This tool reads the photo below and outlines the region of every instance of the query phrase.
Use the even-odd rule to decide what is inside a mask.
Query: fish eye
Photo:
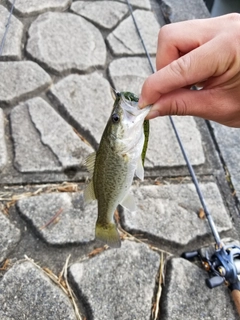
[[[113,115],[112,113],[112,122],[114,123],[118,123],[120,120],[120,118],[118,114],[114,113]]]

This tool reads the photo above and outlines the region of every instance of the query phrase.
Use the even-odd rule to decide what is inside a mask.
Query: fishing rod
[[[5,26],[5,30],[0,44],[0,56],[2,56],[3,50],[5,43],[10,24],[12,15],[13,15],[13,11],[15,4],[15,0],[13,0],[12,4],[8,18],[7,22]]]
[[[206,281],[206,285],[211,289],[221,285],[221,284],[226,283],[231,292],[231,294],[239,314],[240,316],[240,247],[235,245],[227,245],[225,246],[221,240],[213,219],[208,209],[204,198],[200,188],[199,183],[194,170],[190,162],[182,142],[173,119],[170,115],[169,119],[188,169],[196,189],[200,201],[203,207],[207,220],[216,243],[216,245],[211,255],[209,250],[201,250],[183,253],[182,257],[186,259],[191,260],[195,258],[199,258],[205,270],[209,273],[210,277]],[[136,20],[129,0],[126,0],[137,33],[140,39],[153,74],[155,72],[149,53],[147,49]]]

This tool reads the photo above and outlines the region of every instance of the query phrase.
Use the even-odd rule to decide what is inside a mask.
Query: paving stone
[[[74,167],[79,167],[82,162],[93,150],[92,148],[83,142],[73,130],[73,129],[51,106],[41,98],[35,98],[27,101],[28,107],[31,119],[37,129],[40,133],[43,144],[48,146],[56,156],[64,169]]]
[[[61,112],[66,113],[66,117],[69,117],[75,124],[75,126],[79,127],[79,131],[91,134],[95,141],[100,142],[101,136],[111,112],[113,104],[113,99],[110,92],[110,85],[108,81],[96,72],[88,75],[71,75],[58,82],[58,83],[51,87],[50,93],[59,104],[59,108]]]
[[[149,9],[149,10],[151,9],[151,5],[149,0],[131,0],[129,1],[132,6],[140,8]],[[126,2],[126,0],[118,0],[121,2]]]
[[[26,319],[71,320],[76,320],[76,317],[70,301],[64,292],[49,279],[43,272],[38,269],[30,262],[22,262],[24,263],[15,264],[4,276],[0,284],[0,302],[1,306],[0,313],[0,318],[3,320],[17,319],[21,320]]]
[[[194,319],[209,320],[237,320],[239,317],[236,312],[230,297],[230,292],[224,285],[210,290],[205,283],[205,279],[208,278],[208,274],[202,269],[190,262],[180,258],[173,258],[168,263],[166,268],[165,285],[162,293],[161,312],[161,320],[190,320]]]
[[[201,205],[196,192],[195,187],[192,183],[187,184],[167,185],[155,185],[135,187],[133,189],[134,198],[136,199],[137,208],[136,212],[131,212],[124,210],[123,216],[124,224],[127,230],[134,231],[145,232],[161,239],[183,246],[196,239],[211,234],[209,226],[206,220],[198,219],[198,213]],[[230,230],[232,229],[232,223],[227,213],[222,200],[221,195],[216,184],[212,182],[200,184],[201,190],[205,198],[208,208],[212,215],[219,232]]]
[[[187,0],[180,1],[172,0],[164,0],[160,3],[163,15],[173,23],[174,22],[175,22],[194,19],[209,18],[210,14],[204,2],[205,1]]]
[[[42,1],[34,0],[30,0],[26,2],[25,0],[19,0],[15,2],[15,7],[14,9],[16,13],[22,16],[27,16],[39,14],[49,10],[53,11],[57,10],[62,11],[66,10],[70,5],[71,4],[71,0],[40,0]],[[14,0],[6,0],[12,5],[13,1]]]
[[[97,217],[97,207],[96,203],[84,205],[83,192],[78,193],[56,193],[44,194],[28,198],[22,199],[17,202],[17,207],[23,217],[30,221],[31,223],[37,231],[48,244],[55,245],[60,245],[74,243],[85,243],[94,240],[95,236],[95,225]],[[43,228],[56,214],[59,214],[56,221]]]
[[[132,242],[124,241],[121,248],[108,250],[92,258],[81,263],[76,263],[70,267],[70,273],[74,280],[81,295],[85,296],[92,311],[94,320],[100,320],[119,319],[123,320],[136,319],[150,319],[151,307],[155,286],[155,278],[157,275],[160,261],[159,256],[156,252],[151,251],[146,245]]]
[[[102,36],[99,30],[93,25],[82,17],[69,13],[59,13],[49,12],[41,15],[33,22],[29,29],[29,37],[26,49],[32,58],[43,64],[52,71],[58,74],[67,71],[74,71],[72,70],[84,71],[92,67],[104,66],[106,58],[106,47]]]
[[[240,169],[238,165],[236,165],[240,162],[239,145],[240,145],[239,128],[233,128],[227,127],[217,123],[211,122],[211,125],[214,130],[214,134],[222,156],[229,172],[230,173],[231,181],[232,182],[238,198],[240,198]]]
[[[5,58],[5,57],[9,59],[16,60],[20,60],[21,58],[21,42],[23,31],[23,26],[21,22],[16,18],[12,16],[10,25],[8,31],[8,35],[6,38],[1,56]],[[4,33],[6,29],[5,27],[7,23],[9,15],[9,11],[4,7],[0,5],[0,39],[2,40]]]
[[[11,112],[10,117],[11,128],[14,145],[14,166],[21,172],[31,172],[60,171],[62,170],[61,166],[56,157],[51,151],[48,146],[43,145],[40,139],[40,135],[31,120],[28,109],[28,102],[24,102],[15,107]]]
[[[117,59],[110,63],[109,68],[109,74],[111,79],[114,84],[115,88],[119,91],[129,91],[135,93],[136,95],[140,95],[142,86],[147,77],[152,73],[148,62],[147,58],[135,57],[129,57],[125,58],[121,58]],[[155,67],[155,59],[152,59],[153,66]]]
[[[0,263],[4,261],[4,259],[6,259],[8,255],[14,248],[20,240],[21,233],[19,229],[12,223],[9,220],[1,211],[0,214]]]
[[[4,114],[1,108],[0,110],[0,171],[4,168],[7,163],[8,158],[7,157],[7,148],[5,138],[4,120]]]
[[[11,104],[35,94],[43,90],[49,86],[52,82],[50,76],[37,64],[33,62],[29,61],[21,61],[19,62],[0,62],[0,72],[1,76],[0,89],[0,103]]]
[[[110,48],[114,55],[130,55],[143,54],[145,53],[141,42],[135,28],[132,17],[130,16],[122,21],[119,25],[107,38]],[[160,27],[153,13],[149,11],[136,9],[134,12],[134,16],[139,27],[147,49],[150,54],[156,54],[158,34]]]
[[[116,26],[119,21],[121,21],[128,11],[127,5],[114,1],[101,1],[97,2],[87,1],[77,1],[72,3],[71,10],[74,12],[88,19],[96,24],[101,27],[107,29],[111,29]],[[99,11],[101,13],[99,16]]]
[[[159,117],[150,121],[150,134],[148,147],[145,164],[146,168],[163,167],[185,166],[186,164],[181,151],[168,117]],[[194,165],[199,165],[204,164],[205,160],[204,152],[203,152],[201,135],[196,125],[194,118],[189,116],[183,117],[177,117],[176,115],[173,119],[178,131],[180,137],[191,164]]]

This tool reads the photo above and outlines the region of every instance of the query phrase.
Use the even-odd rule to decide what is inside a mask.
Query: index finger
[[[220,48],[222,45],[222,39],[217,37],[216,38],[193,50],[164,67],[146,79],[142,87],[141,98],[139,101],[139,106],[143,107],[147,105],[152,104],[158,100],[160,96],[171,91],[201,82],[213,76],[218,76],[224,73],[228,68],[228,64],[224,63],[230,61],[228,58],[228,51],[222,52],[220,57],[216,52],[216,48]]]

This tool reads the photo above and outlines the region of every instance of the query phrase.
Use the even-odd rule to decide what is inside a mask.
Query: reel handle
[[[232,289],[231,295],[237,310],[237,311],[240,316],[240,291],[235,289],[233,291]]]

